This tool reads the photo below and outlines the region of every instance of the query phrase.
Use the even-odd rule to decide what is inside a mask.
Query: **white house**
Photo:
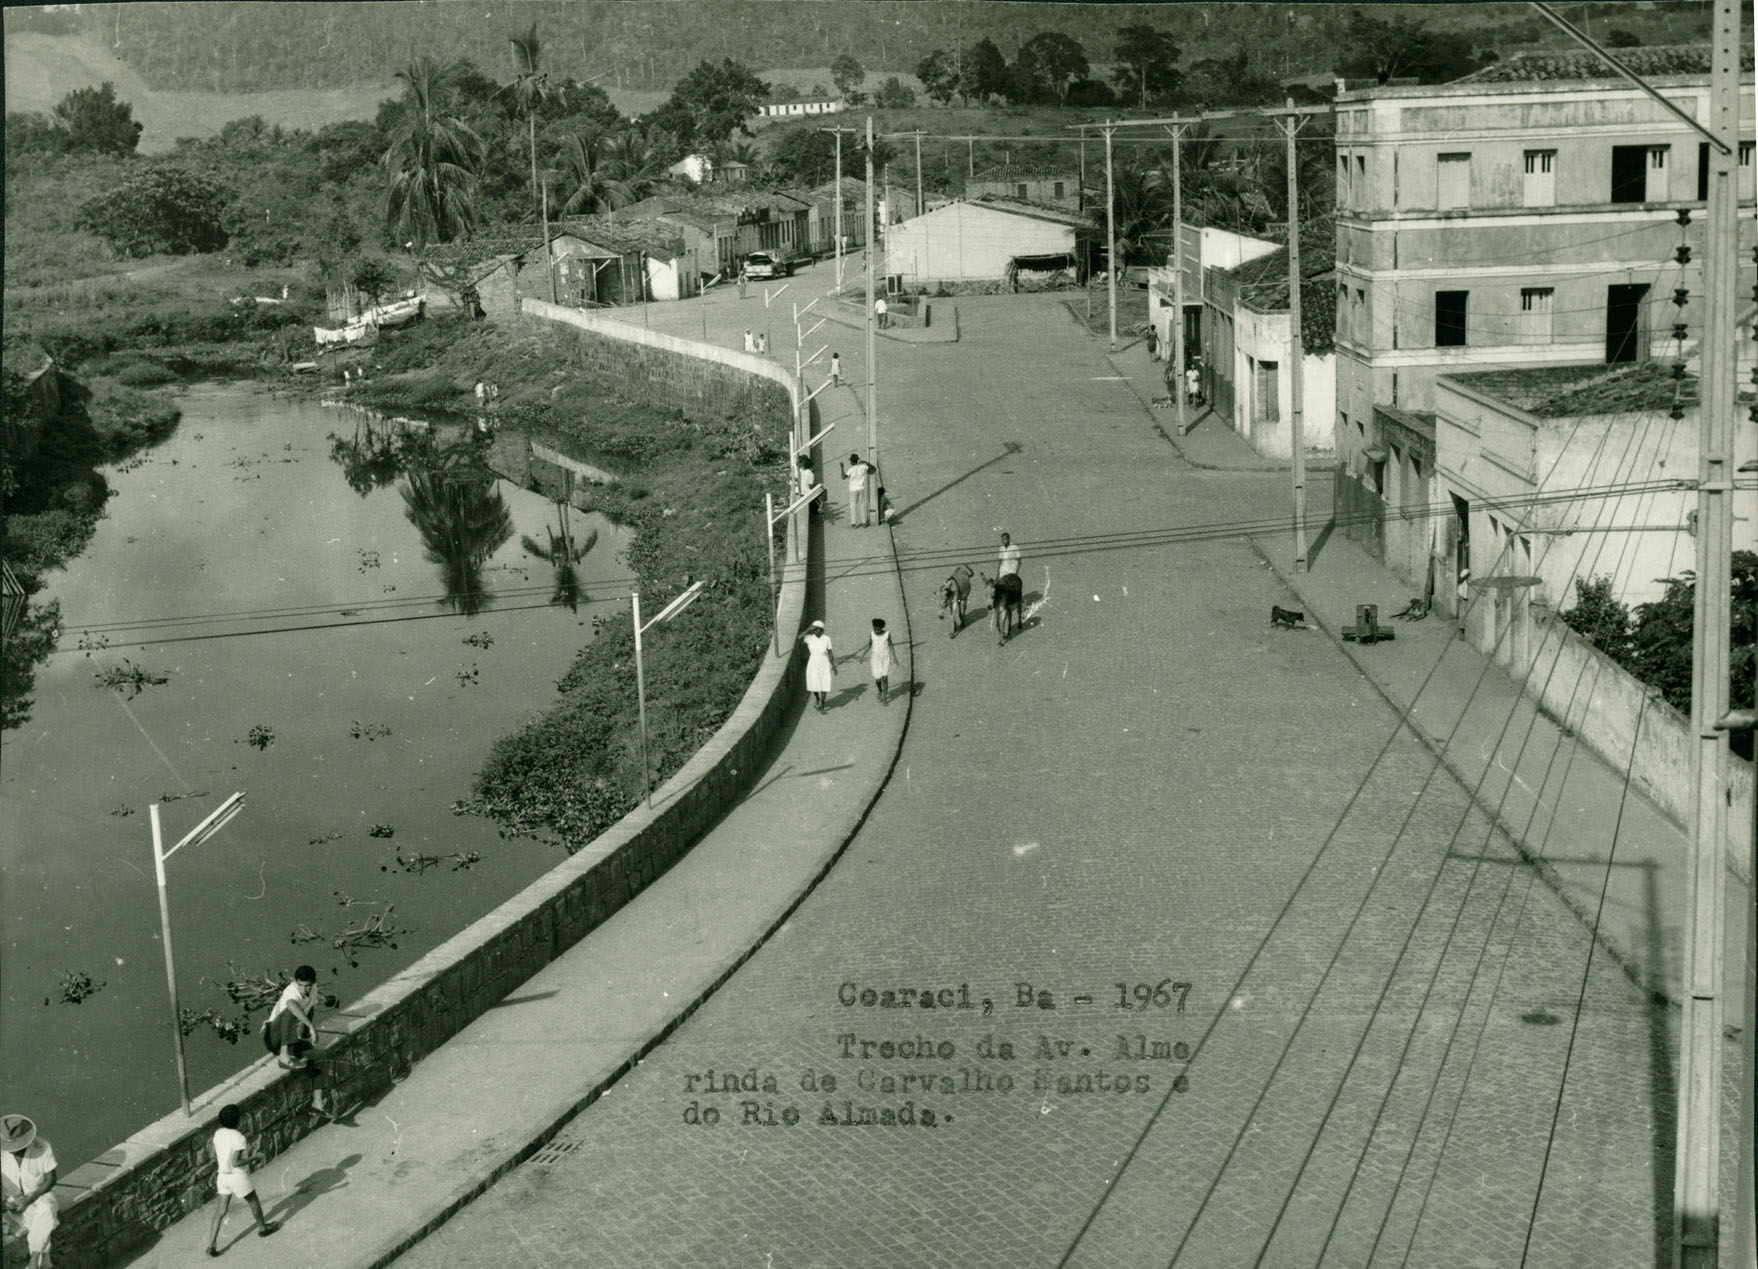
[[[838,113],[845,108],[840,97],[803,95],[762,104],[761,113],[766,118],[802,117]]]
[[[1201,322],[1205,296],[1205,268],[1230,269],[1242,263],[1274,253],[1280,244],[1229,231],[1186,223],[1178,226],[1176,255],[1169,254],[1167,265],[1148,268],[1149,321],[1155,331],[1158,349],[1170,360],[1174,299],[1174,272],[1182,267],[1185,341],[1187,360],[1196,356],[1201,346]]]
[[[1021,271],[1067,268],[1075,277],[1084,277],[1090,263],[1094,230],[1088,220],[1078,214],[1006,200],[956,201],[888,228],[885,243],[886,273],[902,277],[908,286],[930,286],[936,283],[1011,279]]]

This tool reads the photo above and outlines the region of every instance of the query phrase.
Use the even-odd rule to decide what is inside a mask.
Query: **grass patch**
[[[596,509],[634,530],[627,561],[650,604],[661,604],[700,578],[708,583],[698,602],[644,640],[649,752],[656,783],[677,770],[730,715],[762,662],[773,631],[762,515],[764,491],[785,495],[785,417],[756,421],[731,404],[716,415],[689,418],[626,396],[640,385],[594,378],[580,367],[573,332],[535,321],[477,322],[440,317],[382,338],[374,356],[380,373],[359,395],[386,407],[471,409],[478,377],[501,386],[500,416],[549,439],[565,452],[613,458],[627,479],[599,491]],[[546,835],[575,851],[637,805],[643,794],[632,629],[618,599],[613,611],[594,617],[595,638],[582,649],[558,684],[557,702],[529,724],[497,740],[460,812],[491,815],[510,832]]]

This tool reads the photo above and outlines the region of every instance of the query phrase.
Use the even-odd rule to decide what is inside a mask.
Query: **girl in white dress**
[[[888,704],[888,680],[893,664],[893,657],[890,636],[883,619],[875,618],[872,622],[872,632],[868,649],[869,666],[876,685],[876,699],[883,705]]]
[[[813,697],[817,710],[821,713],[825,711],[827,697],[833,686],[835,667],[831,640],[825,632],[825,626],[823,620],[813,621],[803,640],[810,652],[806,670],[806,688]]]

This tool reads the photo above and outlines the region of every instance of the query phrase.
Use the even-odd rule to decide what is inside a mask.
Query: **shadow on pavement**
[[[903,517],[957,486],[983,470],[1014,455],[1023,452],[1024,446],[1016,442],[1005,442],[1002,453],[974,467],[928,494],[901,508],[894,509],[891,523],[895,524]]]
[[[357,1153],[342,1158],[334,1165],[315,1170],[296,1182],[292,1190],[281,1198],[265,1215],[271,1220],[284,1223],[318,1198],[348,1185],[348,1171],[360,1163],[362,1156]]]

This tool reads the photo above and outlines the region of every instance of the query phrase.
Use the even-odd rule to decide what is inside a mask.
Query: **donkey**
[[[1023,585],[1018,574],[1009,573],[993,579],[984,574],[982,580],[989,588],[992,625],[998,637],[998,645],[1003,644],[1022,624],[1023,596]]]
[[[965,621],[973,572],[967,565],[959,564],[939,588],[940,610],[938,615],[942,620],[950,613],[953,619],[950,637],[955,638]]]

